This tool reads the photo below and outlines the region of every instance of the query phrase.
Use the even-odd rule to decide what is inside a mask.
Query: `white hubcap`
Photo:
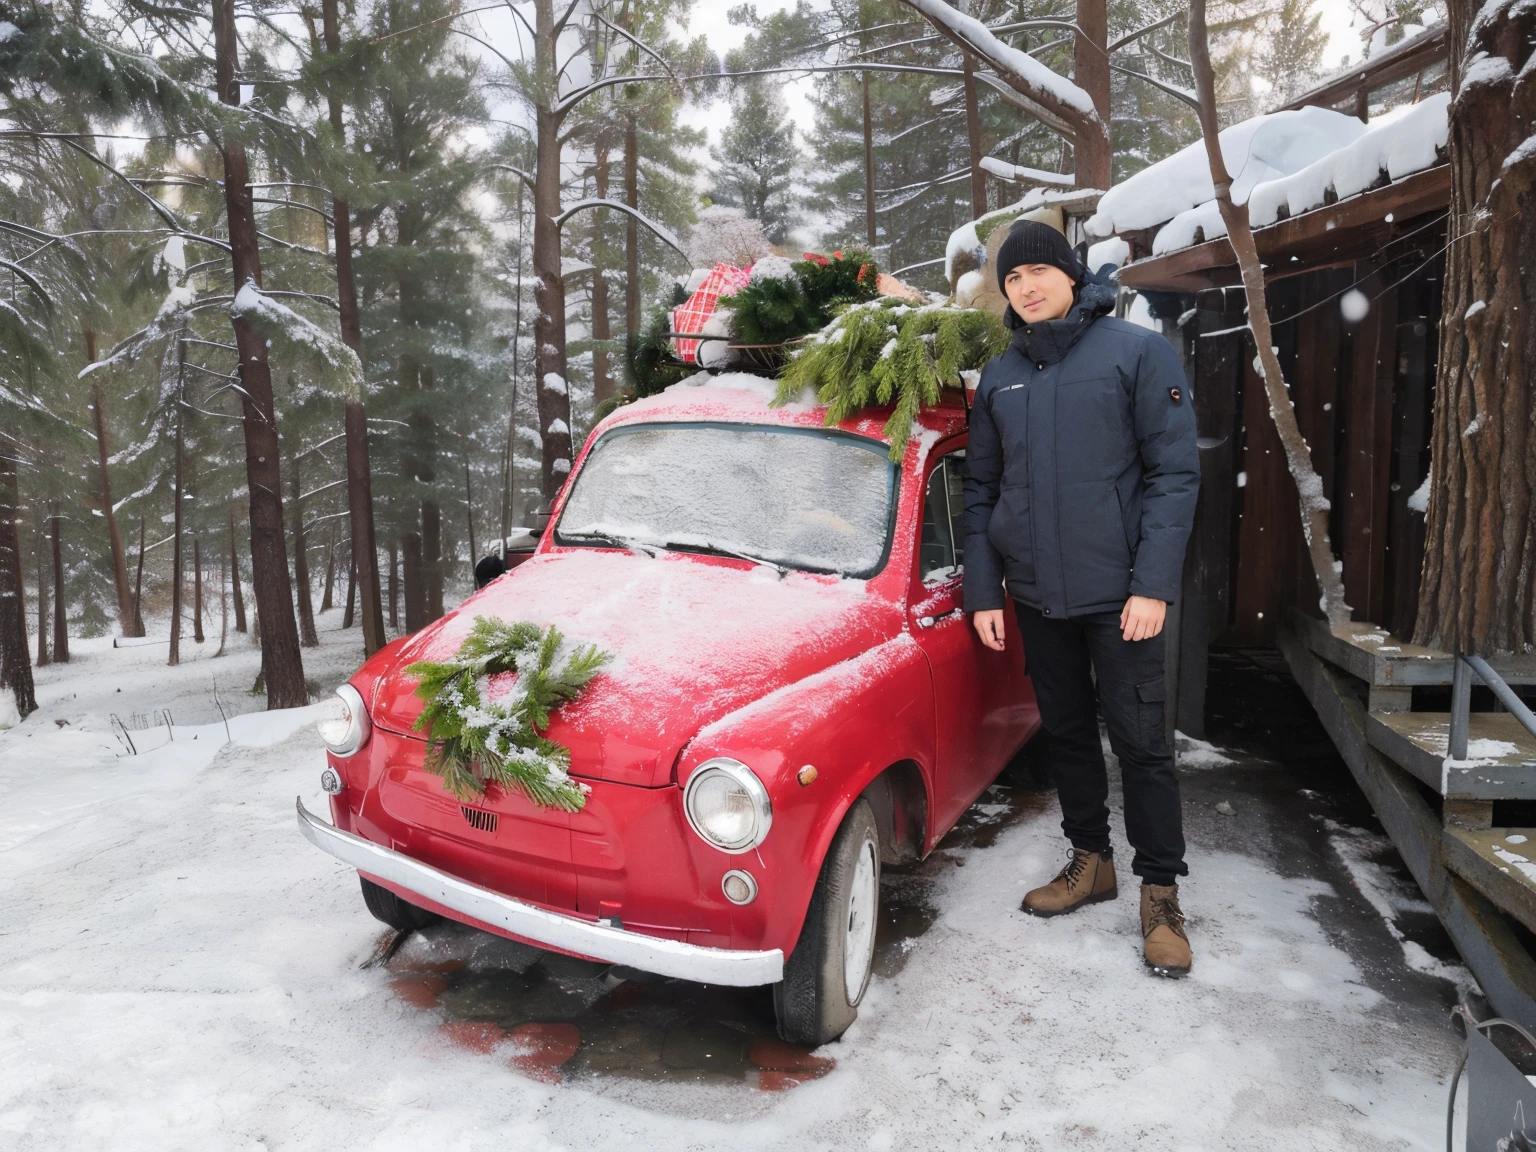
[[[875,844],[866,840],[859,848],[850,883],[847,910],[847,927],[844,943],[845,991],[849,1005],[857,1005],[865,986],[872,958],[878,902]]]

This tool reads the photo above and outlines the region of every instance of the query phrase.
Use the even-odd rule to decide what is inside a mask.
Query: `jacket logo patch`
[[[1022,383],[1017,383],[1017,384],[1001,387],[996,391],[1000,392],[1004,392],[1018,389],[1026,387],[1026,384]]]
[[[1169,394],[1172,401],[1176,403],[1180,402],[1182,398],[1182,393],[1180,389],[1175,387],[1169,389]]]

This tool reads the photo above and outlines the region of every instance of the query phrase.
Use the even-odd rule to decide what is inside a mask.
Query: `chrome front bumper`
[[[449,909],[531,942],[661,975],[724,986],[753,986],[776,983],[782,979],[783,951],[743,951],[715,948],[659,938],[551,912],[497,893],[342,830],[314,816],[298,798],[296,802],[299,829],[310,842],[349,865]]]

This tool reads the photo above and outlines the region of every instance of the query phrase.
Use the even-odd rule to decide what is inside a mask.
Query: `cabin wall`
[[[1395,238],[1368,259],[1273,279],[1269,286],[1274,337],[1300,426],[1331,504],[1330,534],[1355,620],[1369,620],[1400,634],[1412,630],[1423,551],[1424,518],[1407,503],[1426,475],[1444,242],[1443,217],[1404,222]],[[1200,505],[1185,572],[1185,617],[1195,602],[1205,605],[1201,627],[1212,644],[1273,646],[1280,621],[1291,606],[1320,618],[1319,594],[1302,535],[1299,506],[1254,360],[1254,341],[1245,326],[1241,290],[1220,287],[1199,293],[1188,337],[1203,472]],[[1370,299],[1369,312],[1354,321],[1344,316],[1340,301],[1353,287]],[[1181,624],[1181,645],[1195,640],[1193,624]]]

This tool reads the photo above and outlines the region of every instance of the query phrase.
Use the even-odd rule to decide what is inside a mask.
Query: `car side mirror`
[[[481,559],[476,565],[474,571],[474,583],[477,591],[481,589],[505,573],[507,569],[502,558],[496,555],[490,555]]]

